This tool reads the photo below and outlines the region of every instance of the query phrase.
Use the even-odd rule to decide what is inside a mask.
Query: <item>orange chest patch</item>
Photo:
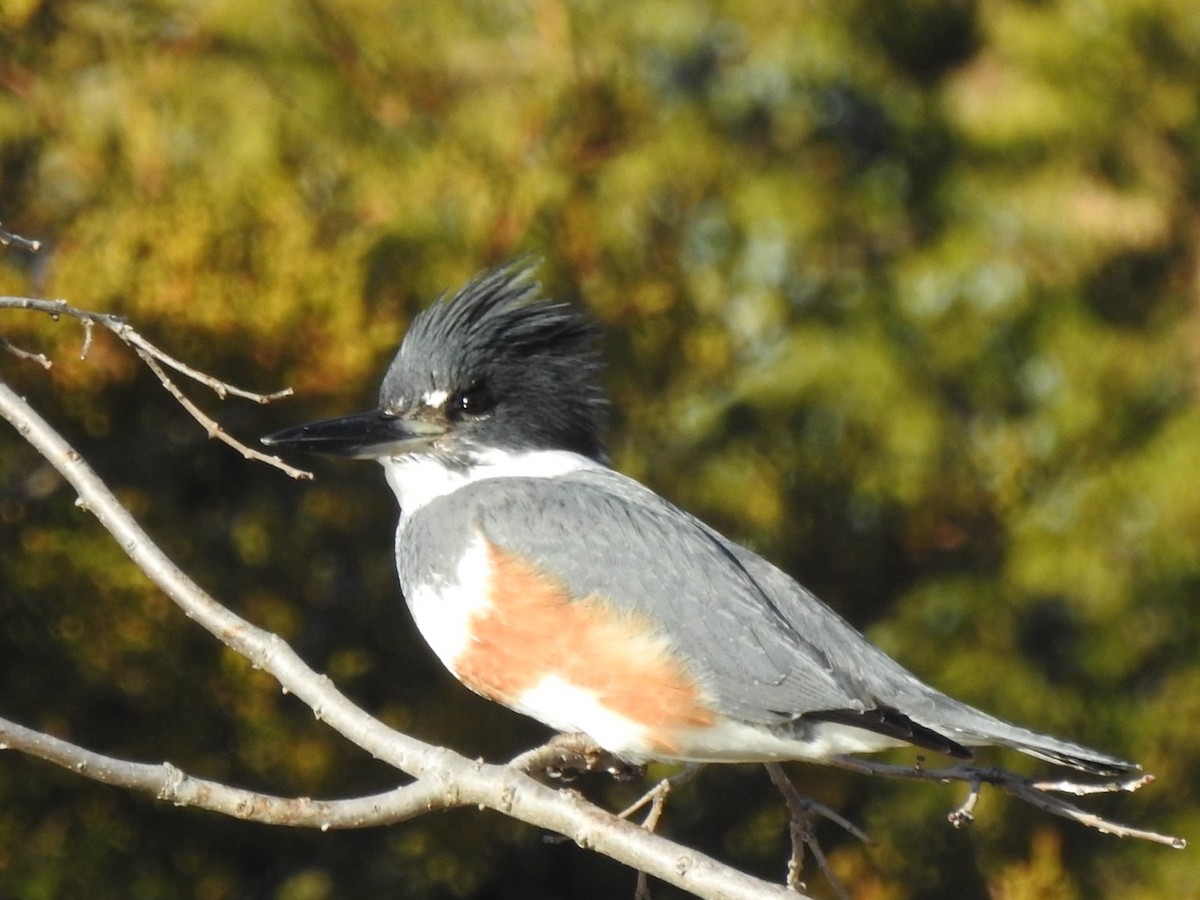
[[[679,729],[711,725],[716,719],[693,675],[646,619],[618,610],[602,596],[573,599],[563,585],[522,559],[487,544],[488,597],[469,617],[469,638],[452,663],[456,676],[472,689],[504,705],[518,708],[557,727],[565,720],[599,740],[597,733],[571,716],[584,716],[579,710],[536,709],[525,700],[548,679],[555,679],[592,700],[608,715],[627,721],[633,728],[641,730],[647,748],[668,754],[677,748],[671,735]]]

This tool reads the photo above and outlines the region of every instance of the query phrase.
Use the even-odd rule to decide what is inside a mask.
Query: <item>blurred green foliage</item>
[[[182,359],[253,388],[293,384],[300,398],[268,409],[199,397],[239,437],[370,404],[382,368],[414,310],[484,266],[533,250],[553,294],[587,306],[607,327],[615,464],[786,566],[925,678],[995,713],[1141,760],[1158,784],[1098,806],[1111,815],[1195,838],[1200,824],[1200,403],[1200,259],[1200,21],[1193,0],[880,0],[662,3],[153,0],[0,0],[0,220],[49,249],[0,255],[0,293],[52,296],[125,316]],[[56,359],[50,372],[0,353],[0,372],[60,425],[185,568],[238,611],[279,632],[356,699],[394,725],[494,760],[542,739],[543,731],[455,686],[413,635],[391,572],[392,499],[374,468],[320,462],[317,482],[299,485],[206,439],[122,349],[100,336],[83,362],[73,324],[6,312],[3,335]],[[6,715],[107,752],[275,792],[337,797],[389,786],[396,775],[338,739],[268,679],[200,633],[152,589],[35,455],[12,434],[0,444],[0,702]],[[629,872],[499,817],[466,811],[359,834],[294,833],[168,807],[8,754],[0,759],[0,897],[49,898],[613,897],[633,891]],[[1200,897],[1195,853],[1119,842],[986,794],[971,832],[953,832],[943,818],[959,794],[928,785],[895,785],[797,766],[801,788],[868,825],[882,846],[864,849],[833,829],[823,833],[834,866],[859,898]],[[669,832],[754,872],[779,878],[787,849],[781,806],[755,766],[712,769],[668,807]]]

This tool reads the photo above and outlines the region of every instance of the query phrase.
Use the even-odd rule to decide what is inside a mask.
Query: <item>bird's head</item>
[[[583,314],[567,305],[544,299],[529,267],[513,264],[478,276],[450,298],[443,297],[415,317],[383,381],[376,410],[294,427],[262,438],[267,445],[354,457],[385,460],[422,456],[434,458],[447,467],[469,467],[486,454],[552,450],[568,451],[601,462],[606,458],[602,437],[608,404],[599,382],[600,364],[596,348],[597,329]]]

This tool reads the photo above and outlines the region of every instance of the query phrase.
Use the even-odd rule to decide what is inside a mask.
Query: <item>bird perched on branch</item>
[[[378,460],[400,505],[395,555],[402,588],[416,625],[439,659],[466,687],[562,732],[579,732],[621,759],[714,762],[812,760],[911,745],[966,759],[975,745],[1000,745],[1093,774],[1118,775],[1139,768],[1129,761],[1000,720],[933,689],[890,658],[789,575],[608,465],[602,437],[607,403],[600,385],[595,326],[573,308],[544,299],[528,268],[514,265],[484,274],[416,316],[383,381],[376,410],[292,428],[263,439],[268,445]]]

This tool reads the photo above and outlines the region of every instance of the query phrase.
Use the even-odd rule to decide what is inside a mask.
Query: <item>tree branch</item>
[[[33,362],[48,370],[52,367],[52,363],[44,354],[27,351],[15,345],[5,338],[0,338],[0,347],[20,359]]]
[[[154,764],[137,763],[100,754],[0,717],[0,749],[13,749],[55,764],[104,784],[138,790],[179,806],[191,806],[249,821],[277,825],[319,828],[323,830],[360,828],[396,823],[434,810],[448,808],[447,795],[430,782],[418,781],[378,794],[352,799],[325,801],[305,797],[285,798],[237,788],[189,775],[170,763]]]
[[[291,395],[291,387],[265,394],[242,389],[191,367],[162,350],[145,338],[122,317],[85,310],[72,306],[64,300],[50,300],[22,297],[0,296],[0,309],[22,309],[42,312],[56,320],[62,316],[75,318],[84,324],[85,334],[80,356],[86,358],[92,342],[94,326],[102,326],[131,348],[148,366],[165,388],[204,429],[209,437],[221,441],[241,453],[244,458],[258,460],[281,470],[293,478],[306,480],[312,478],[311,472],[293,467],[277,456],[266,454],[239,441],[227,432],[188,398],[165,371],[166,367],[210,389],[222,400],[232,395],[261,404],[266,404]],[[51,363],[43,355],[27,352],[4,340],[2,346],[20,357],[31,359],[49,369]]]
[[[945,783],[956,781],[968,784],[970,789],[965,802],[947,816],[949,820],[957,828],[967,827],[973,820],[973,811],[983,784],[990,784],[1043,811],[1069,819],[1106,834],[1149,841],[1180,849],[1187,847],[1186,839],[1123,825],[1085,811],[1052,793],[1066,793],[1078,796],[1100,793],[1133,792],[1152,782],[1154,776],[1147,775],[1090,782],[1059,781],[1049,782],[1027,778],[1000,768],[960,764],[937,769],[928,769],[919,764],[915,766],[901,766],[846,756],[838,756],[827,760],[829,764],[862,774]]]
[[[40,250],[42,245],[40,241],[28,239],[0,227],[0,246],[15,246],[20,249],[30,252],[36,252]]]
[[[796,893],[746,875],[703,854],[675,844],[592,805],[574,793],[555,791],[512,767],[481,763],[394,731],[353,704],[324,676],[313,671],[282,639],[251,624],[217,602],[174,564],[140,527],[86,462],[45,420],[4,383],[0,381],[0,414],[58,470],[78,493],[77,505],[95,515],[134,563],[190,617],[310,706],[315,715],[354,743],[418,780],[410,795],[435,800],[442,806],[478,805],[561,834],[579,844],[704,898],[757,900],[799,897]],[[89,764],[99,761],[74,747],[59,763],[93,777]],[[159,766],[150,779],[156,794],[171,783]],[[98,765],[94,772],[111,772],[112,766]],[[64,753],[70,745],[56,745],[53,752]]]
[[[864,843],[872,846],[876,843],[862,830],[823,804],[801,796],[779,763],[765,763],[764,767],[773,783],[783,796],[790,815],[789,829],[792,843],[792,852],[787,871],[787,884],[802,891],[805,886],[802,880],[804,849],[808,848],[821,871],[840,900],[849,900],[849,895],[833,871],[817,837],[811,813],[828,819]]]

